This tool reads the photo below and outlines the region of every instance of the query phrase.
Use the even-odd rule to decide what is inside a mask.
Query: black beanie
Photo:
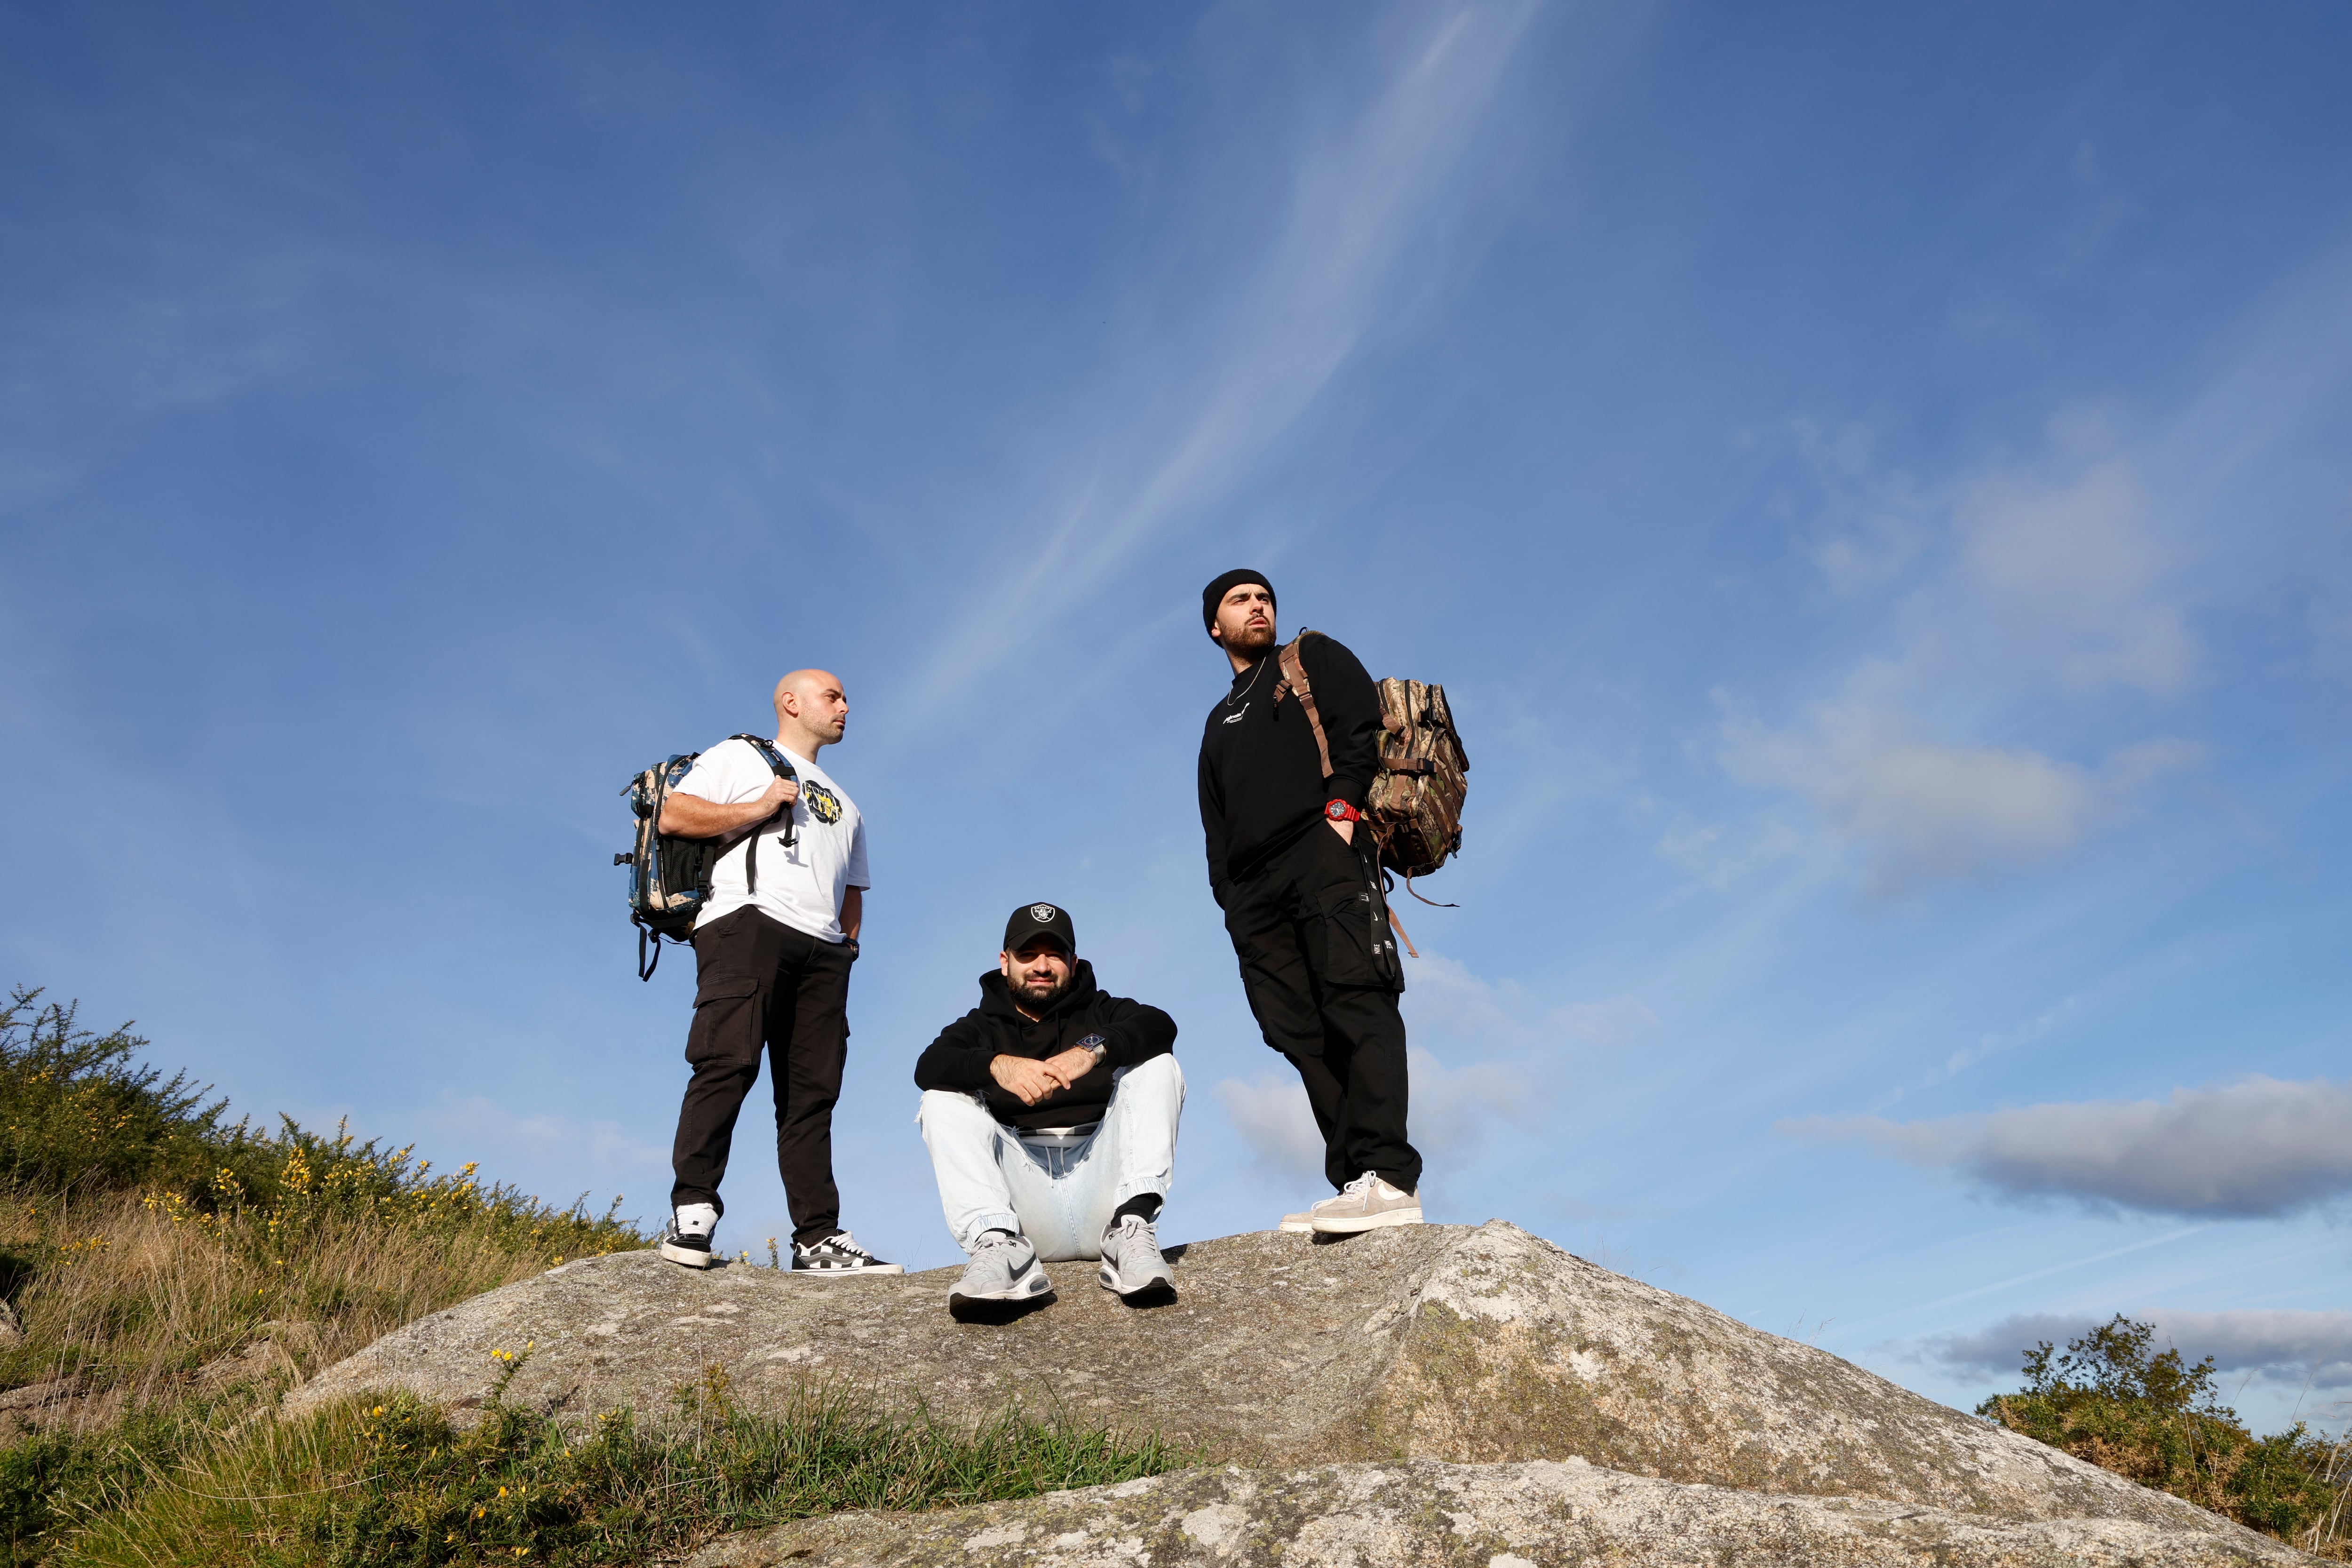
[[[1279,605],[1267,577],[1261,573],[1244,569],[1234,569],[1223,574],[1212,581],[1202,591],[1202,608],[1204,629],[1213,631],[1217,609],[1223,596],[1236,586],[1246,584],[1256,584],[1266,587],[1269,599]]]

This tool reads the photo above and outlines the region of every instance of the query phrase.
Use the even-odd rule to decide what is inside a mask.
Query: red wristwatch
[[[1360,814],[1359,810],[1343,800],[1335,798],[1328,801],[1324,809],[1327,818],[1335,822],[1355,822],[1360,819]]]

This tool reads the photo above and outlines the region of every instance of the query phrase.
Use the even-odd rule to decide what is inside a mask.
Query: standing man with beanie
[[[657,1247],[662,1258],[691,1268],[709,1267],[735,1121],[767,1053],[775,1110],[778,1163],[793,1218],[793,1269],[816,1278],[904,1272],[864,1250],[838,1223],[840,1201],[832,1166],[830,1127],[845,1066],[846,996],[868,881],[866,836],[859,810],[814,759],[845,736],[847,704],[837,676],[804,668],[782,677],[772,696],[778,728],[772,749],[734,737],[704,752],[667,799],[658,827],[664,834],[732,841],[714,867],[709,899],[693,931],[698,984],[685,1057],[693,1070],[680,1110],[673,1151],[672,1215]]]
[[[1378,767],[1381,711],[1375,685],[1353,653],[1332,638],[1309,634],[1297,649],[1324,744],[1301,698],[1284,679],[1277,651],[1275,594],[1264,574],[1240,569],[1217,576],[1202,592],[1203,624],[1233,668],[1232,687],[1207,714],[1197,780],[1211,885],[1239,961],[1247,998],[1266,1042],[1298,1070],[1327,1150],[1325,1173],[1339,1194],[1282,1221],[1282,1229],[1339,1235],[1422,1221],[1421,1158],[1409,1142],[1406,1034],[1397,1004],[1403,974],[1385,929],[1386,909],[1376,847],[1358,819]]]

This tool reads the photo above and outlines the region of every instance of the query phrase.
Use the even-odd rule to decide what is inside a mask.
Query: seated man
[[[1073,927],[1066,911],[1044,903],[1024,906],[1008,921],[998,970],[981,976],[982,1005],[945,1028],[917,1061],[913,1078],[923,1093],[919,1120],[934,1164],[948,1225],[972,1259],[950,1299],[951,1311],[974,1303],[1041,1300],[1052,1289],[1039,1260],[1100,1259],[1099,1282],[1134,1305],[1173,1298],[1172,1274],[1158,1248],[1154,1225],[1169,1186],[1185,1083],[1171,1050],[1178,1028],[1163,1011],[1099,992],[1090,964],[1076,957]]]

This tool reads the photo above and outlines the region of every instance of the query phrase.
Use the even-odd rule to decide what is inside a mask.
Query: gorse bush
[[[2120,1316],[2057,1351],[2046,1341],[2022,1356],[2026,1388],[1980,1404],[1977,1414],[2105,1468],[2325,1556],[2347,1559],[2347,1500],[2352,1499],[2352,1458],[2344,1441],[2328,1441],[2297,1422],[2287,1431],[2257,1438],[2217,1396],[2212,1357],[2190,1365],[2176,1348],[2151,1354],[2155,1328]]]
[[[77,1189],[115,1190],[152,1181],[165,1184],[199,1179],[220,1163],[244,1163],[244,1129],[222,1129],[226,1100],[207,1102],[184,1072],[168,1078],[134,1059],[147,1043],[119,1028],[102,1037],[77,1027],[74,1005],[39,1005],[40,992],[19,987],[0,1010],[0,1185],[53,1193]]]

